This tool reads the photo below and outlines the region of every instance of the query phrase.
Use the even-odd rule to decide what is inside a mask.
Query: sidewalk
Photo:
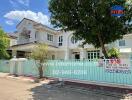
[[[17,77],[14,75],[12,75],[8,73],[1,73],[0,71],[0,78],[8,78],[6,79],[11,78],[9,79],[14,79],[27,82],[34,83],[47,84],[52,81],[54,80],[48,79],[41,79],[40,82],[35,81],[38,79],[36,77],[30,76],[17,76]]]
[[[6,77],[10,74],[8,73],[1,73],[0,71],[0,78]]]

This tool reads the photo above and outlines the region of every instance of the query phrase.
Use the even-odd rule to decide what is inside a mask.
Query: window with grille
[[[53,41],[53,35],[47,34],[47,40],[49,41]]]
[[[59,41],[58,45],[61,46],[62,46],[63,40],[63,36],[59,36]]]
[[[76,36],[72,36],[71,39],[71,43],[76,44],[78,40],[74,37]]]
[[[94,50],[92,51],[87,51],[88,59],[96,59],[100,57],[100,51],[98,50]]]

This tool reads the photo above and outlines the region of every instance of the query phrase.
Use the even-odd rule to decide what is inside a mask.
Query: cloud
[[[12,1],[14,0],[9,0],[10,4],[15,8],[19,8],[18,4],[17,3],[17,2]]]
[[[15,8],[19,8],[21,6],[19,5],[27,6],[28,8],[30,1],[31,0],[9,0],[10,4]]]
[[[30,4],[29,0],[17,0],[18,2],[19,3],[25,5],[25,6],[29,6],[29,2]]]
[[[38,13],[28,10],[26,11],[11,11],[4,15],[4,17],[10,20],[19,21],[23,19],[23,18],[27,18],[35,21],[39,23],[41,23],[45,25],[50,26],[49,18],[46,14],[45,16],[42,12],[36,12]]]
[[[11,20],[6,20],[6,24],[10,25],[14,25],[14,22]]]

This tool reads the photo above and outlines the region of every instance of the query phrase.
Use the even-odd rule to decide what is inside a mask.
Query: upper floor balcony
[[[17,42],[19,44],[23,44],[31,42],[30,41],[31,33],[32,32],[28,30],[24,30],[20,33],[19,34]]]

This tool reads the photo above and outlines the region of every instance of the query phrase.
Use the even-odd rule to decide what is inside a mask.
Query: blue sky
[[[16,29],[16,25],[25,17],[33,20],[39,22],[48,26],[50,26],[49,19],[50,14],[48,10],[48,0],[1,0],[0,7],[0,25],[4,30],[4,31],[9,33],[10,32],[14,32]]]

